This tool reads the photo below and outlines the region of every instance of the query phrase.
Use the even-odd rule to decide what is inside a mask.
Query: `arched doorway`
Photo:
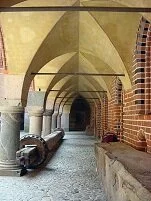
[[[90,108],[88,102],[82,97],[80,96],[76,98],[73,103],[71,107],[70,115],[69,120],[69,130],[72,131],[84,131],[86,130],[86,126],[90,124]]]

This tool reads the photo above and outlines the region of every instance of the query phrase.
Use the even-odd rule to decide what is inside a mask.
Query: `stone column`
[[[65,112],[67,113],[62,113],[61,124],[61,128],[65,129],[63,130],[65,131],[69,131],[69,115],[70,113]]]
[[[59,115],[58,113],[57,120],[57,128],[61,128],[61,119],[62,113],[60,113]]]
[[[57,120],[58,112],[55,112],[52,116],[52,131],[57,128]]]
[[[7,176],[5,175],[14,176],[20,176],[24,174],[25,172],[25,170],[20,167],[16,164],[16,151],[20,150],[19,149],[20,143],[20,128],[21,118],[20,114],[24,111],[22,107],[14,106],[0,106],[1,118],[1,122],[0,141],[0,175],[2,175]]]
[[[43,114],[43,110],[33,110],[29,111],[30,120],[29,131],[30,134],[33,134],[41,136],[42,128]]]
[[[51,133],[51,124],[52,118],[53,110],[46,110],[43,114],[43,126],[42,133],[43,137]]]
[[[24,120],[24,131],[28,133],[29,133],[29,115],[27,109],[25,107]]]

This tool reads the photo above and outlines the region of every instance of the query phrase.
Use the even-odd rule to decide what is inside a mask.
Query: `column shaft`
[[[58,112],[57,112],[53,114],[52,117],[52,130],[56,129],[57,127],[57,120]]]
[[[69,131],[69,113],[63,113],[61,119],[61,128],[65,129],[63,130],[65,131]]]
[[[11,107],[0,107],[1,117],[1,123],[0,142],[0,175],[12,175],[10,176],[17,175],[22,175],[23,173],[22,169],[16,164],[16,152],[19,148],[20,144],[20,133],[21,113],[23,112],[23,108],[21,107],[13,106]]]
[[[61,118],[62,114],[59,114],[57,117],[57,128],[61,128]]]
[[[29,131],[30,134],[33,134],[41,136],[42,128],[43,115],[43,111],[42,110],[38,110],[36,111],[29,111],[30,120]]]
[[[48,110],[44,112],[43,117],[43,124],[42,135],[45,136],[51,133],[51,124],[53,111],[52,110]]]

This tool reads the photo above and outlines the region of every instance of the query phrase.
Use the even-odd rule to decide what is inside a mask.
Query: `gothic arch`
[[[133,88],[135,99],[136,113],[139,114],[149,114],[150,112],[150,71],[151,73],[150,66],[150,61],[151,41],[151,26],[150,22],[143,17],[142,16],[138,30],[137,38],[136,43],[136,48],[134,54],[133,76]]]

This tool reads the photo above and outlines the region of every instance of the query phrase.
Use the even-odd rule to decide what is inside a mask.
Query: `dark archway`
[[[86,130],[86,126],[90,124],[90,108],[88,102],[82,97],[80,96],[76,98],[73,103],[71,107],[70,115],[69,126],[69,130],[72,131],[84,131]]]

